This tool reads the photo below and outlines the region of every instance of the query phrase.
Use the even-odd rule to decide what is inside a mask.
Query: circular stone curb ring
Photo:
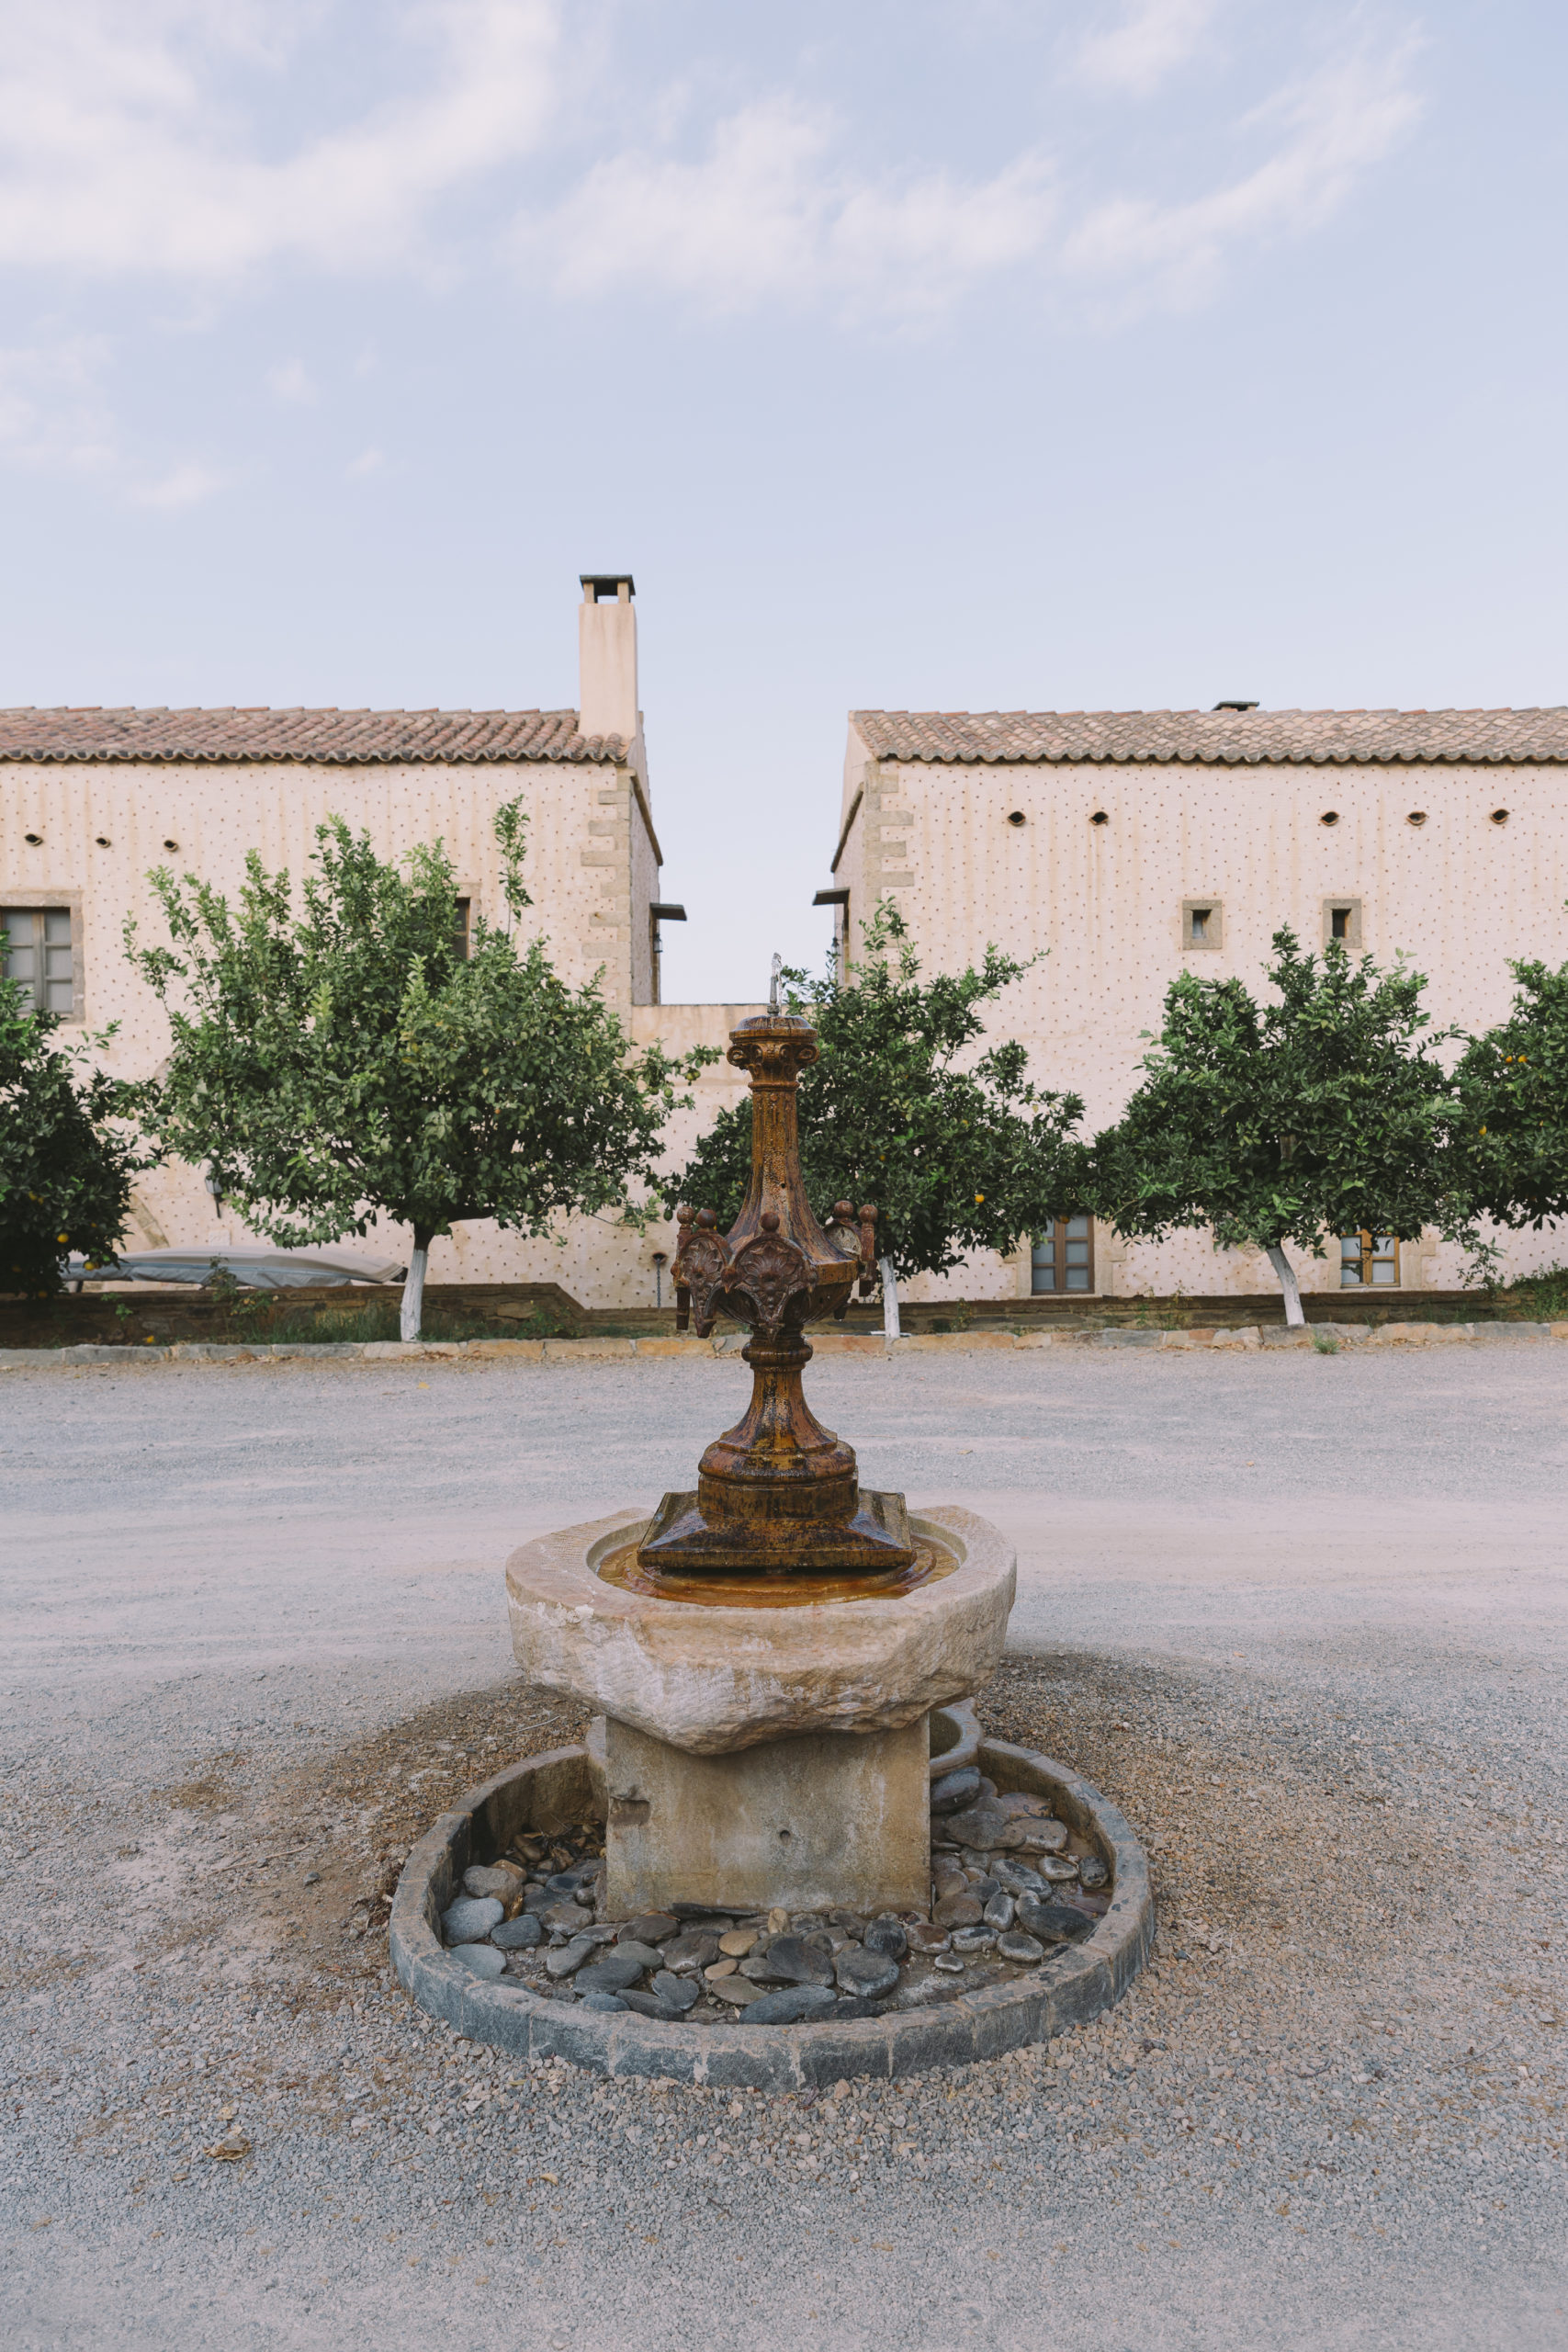
[[[1062,1765],[1018,1746],[985,1739],[977,1760],[1000,1791],[1038,1794],[1100,1854],[1112,1873],[1113,1892],[1108,1911],[1089,1937],[1055,1952],[1026,1977],[983,1986],[938,2004],[870,2018],[790,2026],[682,2025],[547,1998],[511,1980],[481,1981],[441,1946],[438,1923],[473,1859],[505,1850],[518,1832],[562,1826],[604,1808],[601,1769],[587,1747],[567,1747],[524,1759],[472,1791],[413,1848],[400,1881],[389,1926],[393,1971],[418,2006],[466,2037],[500,2047],[518,2058],[559,2058],[610,2076],[664,2077],[679,2083],[785,2091],[861,2076],[895,2078],[936,2066],[964,2064],[1047,2040],[1112,2007],[1141,1973],[1154,1942],[1155,1917],[1145,1857],[1124,1819],[1089,1783]]]

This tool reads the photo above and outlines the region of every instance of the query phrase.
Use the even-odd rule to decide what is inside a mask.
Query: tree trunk
[[[427,1266],[430,1235],[416,1228],[413,1248],[402,1291],[399,1338],[406,1343],[421,1337],[423,1291]]]
[[[890,1341],[898,1340],[901,1336],[897,1282],[892,1257],[885,1255],[879,1260],[884,1303],[885,1339]]]
[[[1283,1296],[1288,1328],[1303,1328],[1305,1322],[1296,1275],[1280,1245],[1269,1245],[1267,1250],[1268,1257],[1279,1279]]]

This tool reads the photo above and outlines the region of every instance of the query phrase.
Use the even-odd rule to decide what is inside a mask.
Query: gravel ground
[[[5,2122],[0,2150],[0,2314],[7,2346],[343,2346],[430,2330],[453,2352],[1019,2346],[1089,2332],[1110,2348],[1559,2346],[1564,2342],[1562,1495],[1568,1371],[1524,1343],[1428,1357],[978,1356],[820,1366],[812,1397],[860,1448],[867,1479],[989,1510],[1021,1547],[1014,1649],[980,1705],[988,1725],[1072,1762],[1124,1809],[1151,1849],[1162,1925],[1155,1965],[1114,2017],[1043,2052],[810,2102],[606,2084],[563,2069],[526,2071],[424,2020],[387,1979],[384,1899],[409,1843],[451,1795],[506,1758],[575,1733],[578,1712],[510,1676],[499,1566],[522,1535],[638,1499],[682,1477],[739,1391],[734,1365],[152,1365],[4,1374]]]

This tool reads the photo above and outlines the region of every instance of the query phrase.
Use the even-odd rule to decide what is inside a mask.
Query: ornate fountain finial
[[[749,1189],[734,1226],[721,1237],[712,1210],[679,1209],[680,1239],[673,1265],[680,1329],[690,1317],[705,1338],[721,1312],[752,1327],[744,1358],[753,1370],[753,1394],[746,1417],[708,1447],[700,1460],[698,1491],[666,1494],[637,1555],[643,1569],[668,1573],[898,1574],[914,1557],[902,1496],[860,1491],[854,1451],[817,1422],[805,1402],[800,1377],[813,1352],[803,1333],[807,1321],[845,1314],[857,1276],[866,1285],[875,1273],[874,1204],[855,1210],[848,1201],[835,1203],[825,1230],[807,1199],[797,1145],[798,1073],[819,1057],[816,1034],[807,1021],[776,1009],[781,958],[774,956],[771,1009],[732,1031],[728,1059],[749,1072],[752,1090],[752,1163]]]
[[[779,1012],[779,996],[782,967],[782,956],[775,951],[772,959],[770,996],[769,1000],[770,1012],[775,1015]]]

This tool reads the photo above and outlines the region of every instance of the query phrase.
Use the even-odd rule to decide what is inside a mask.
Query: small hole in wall
[[[1407,814],[1406,822],[1413,827],[1418,828],[1425,825],[1427,819],[1427,812],[1420,810],[1413,810]]]
[[[1319,821],[1325,826],[1334,826],[1339,821],[1337,811],[1330,810],[1323,813]]]
[[[96,845],[106,849],[111,847],[111,842],[108,837],[100,835],[96,837]]]
[[[1014,827],[1022,827],[1027,821],[1025,811],[1014,810],[1009,814],[1008,822]]]
[[[780,1829],[778,1835],[780,1839],[787,1841],[792,1838],[792,1832],[788,1827]]]
[[[43,837],[39,833],[29,831],[25,834],[25,840],[28,845],[36,846],[42,845]]]
[[[165,838],[162,844],[164,850],[170,852],[177,852],[179,848],[178,841],[169,838]]]
[[[1094,812],[1090,820],[1091,823],[1097,826],[1103,826],[1109,822],[1108,811],[1100,810]]]
[[[1491,815],[1491,821],[1495,825],[1504,825],[1508,821],[1509,812],[1506,808],[1499,808],[1493,811]]]

